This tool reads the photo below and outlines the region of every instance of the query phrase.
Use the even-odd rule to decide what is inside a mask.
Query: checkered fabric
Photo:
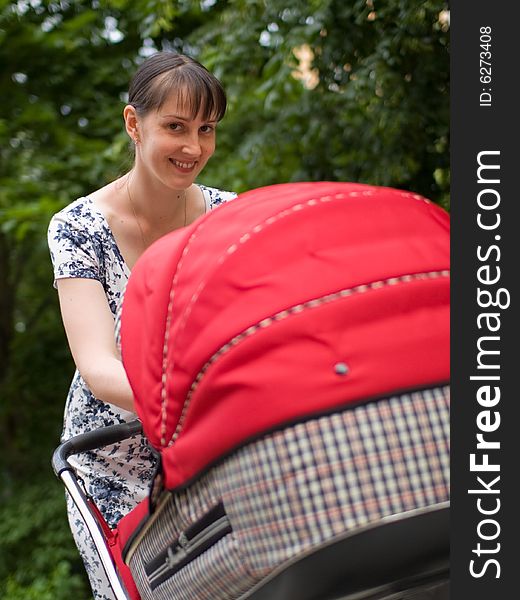
[[[449,386],[374,401],[336,413],[309,420],[270,434],[240,449],[184,491],[170,494],[155,520],[137,544],[130,560],[130,566],[143,600],[184,600],[191,597],[200,600],[229,600],[238,598],[282,564],[337,537],[388,516],[445,502],[449,499]],[[223,503],[232,531],[152,591],[144,568],[188,528],[219,502]]]

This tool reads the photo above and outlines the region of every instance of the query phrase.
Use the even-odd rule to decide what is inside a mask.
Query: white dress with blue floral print
[[[48,229],[48,242],[54,269],[54,278],[85,278],[99,280],[104,288],[111,311],[115,319],[121,304],[130,271],[125,262],[104,216],[89,196],[78,199],[53,216]],[[87,492],[93,499],[111,528],[115,527],[119,520],[147,496],[156,461],[144,437],[139,436],[105,448],[72,457],[69,461],[75,469]],[[95,398],[76,369],[66,402],[62,440],[98,428],[135,419],[135,414]],[[77,546],[84,562],[96,600],[113,600],[113,596],[92,541],[75,506],[68,497],[68,513],[70,526]],[[232,198],[235,194],[200,185],[206,204],[207,211]]]

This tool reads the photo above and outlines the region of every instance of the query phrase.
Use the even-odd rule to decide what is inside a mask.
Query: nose
[[[186,135],[182,148],[182,152],[188,157],[195,159],[199,158],[201,154],[201,146],[198,131]]]

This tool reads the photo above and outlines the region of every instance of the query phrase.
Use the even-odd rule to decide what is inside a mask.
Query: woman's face
[[[217,120],[203,120],[200,110],[196,117],[192,118],[188,109],[180,104],[177,97],[171,97],[157,110],[137,119],[137,131],[139,142],[136,148],[136,166],[146,171],[147,175],[155,178],[167,187],[176,190],[189,188],[215,151]]]

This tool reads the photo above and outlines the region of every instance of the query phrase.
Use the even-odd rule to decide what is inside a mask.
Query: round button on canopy
[[[334,369],[337,375],[345,375],[348,373],[349,369],[348,365],[343,362],[339,362],[335,364]]]

